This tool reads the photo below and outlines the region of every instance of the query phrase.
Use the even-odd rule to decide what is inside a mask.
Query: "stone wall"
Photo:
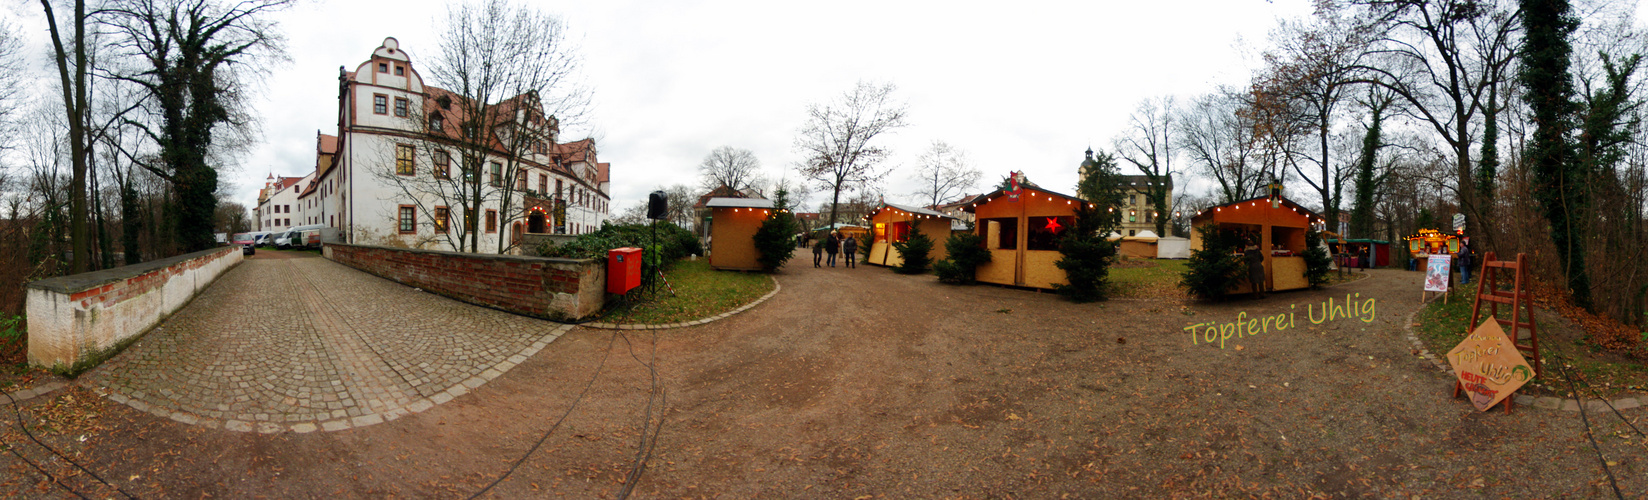
[[[227,246],[139,264],[30,282],[26,287],[30,363],[62,374],[75,375],[104,361],[190,301],[224,272],[243,260],[240,247]]]
[[[525,315],[561,321],[579,320],[597,312],[605,305],[605,262],[593,259],[570,259],[463,253],[344,244],[325,244],[323,253],[327,259],[388,279],[462,301]]]

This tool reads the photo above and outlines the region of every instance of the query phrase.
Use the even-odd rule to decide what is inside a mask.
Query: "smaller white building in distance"
[[[254,231],[283,232],[296,225],[302,225],[303,216],[299,213],[300,207],[298,200],[299,191],[313,179],[313,173],[300,177],[277,177],[271,174],[266,181],[266,185],[259,193],[258,204],[254,211]]]

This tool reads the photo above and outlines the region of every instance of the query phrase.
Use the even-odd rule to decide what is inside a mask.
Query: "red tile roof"
[[[598,163],[597,166],[598,171],[597,178],[597,183],[605,183],[610,181],[610,163]]]

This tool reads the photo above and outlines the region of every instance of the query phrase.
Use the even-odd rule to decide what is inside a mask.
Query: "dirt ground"
[[[551,427],[554,431],[490,496],[600,498],[617,496],[639,457],[648,459],[635,484],[636,497],[977,498],[1225,497],[1250,494],[1284,497],[1613,497],[1604,461],[1627,498],[1648,495],[1648,443],[1613,414],[1588,414],[1604,458],[1594,453],[1578,413],[1522,408],[1484,413],[1449,395],[1451,380],[1412,353],[1402,327],[1420,298],[1418,273],[1373,270],[1371,278],[1320,291],[1275,293],[1263,300],[1195,305],[1138,300],[1072,305],[1050,294],[988,286],[955,287],[870,266],[850,270],[791,265],[778,276],[784,290],[745,314],[700,327],[652,332],[575,329],[511,372],[450,403],[388,423],[337,433],[257,435],[199,428],[159,419],[76,389],[22,405],[22,417],[42,440],[137,497],[468,497],[505,472]],[[21,436],[10,408],[0,407],[0,441],[88,496],[118,496]],[[11,453],[0,453],[0,496],[72,497]],[[1254,318],[1268,331],[1213,341],[1185,327]],[[647,419],[653,359],[664,398]],[[1348,297],[1352,314],[1313,324],[1329,301],[1342,308]],[[1638,429],[1648,430],[1644,409],[1625,411]],[[650,458],[640,444],[656,431]],[[1279,313],[1290,327],[1275,328]]]

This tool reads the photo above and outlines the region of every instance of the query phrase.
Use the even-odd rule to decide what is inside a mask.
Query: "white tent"
[[[1162,259],[1188,259],[1191,255],[1189,247],[1190,240],[1186,238],[1169,236],[1157,238],[1157,258]]]

